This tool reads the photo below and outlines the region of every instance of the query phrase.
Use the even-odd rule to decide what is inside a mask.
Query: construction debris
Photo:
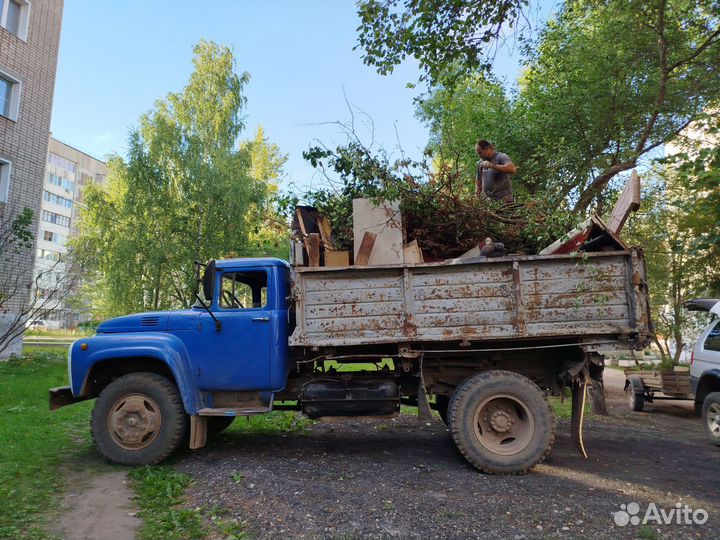
[[[509,203],[495,209],[484,200],[456,201],[454,205],[440,205],[441,209],[431,214],[416,205],[406,216],[401,215],[399,202],[354,198],[352,202],[352,252],[345,249],[347,241],[336,242],[330,220],[311,206],[298,206],[294,216],[290,258],[293,265],[314,267],[325,266],[332,267],[414,264],[446,260],[457,262],[477,257],[488,258],[503,257],[510,253],[528,254],[528,244],[523,242],[527,226],[541,227],[544,217],[541,213],[533,216],[534,204]],[[560,254],[578,251],[598,252],[629,249],[618,235],[631,213],[640,207],[640,177],[633,171],[606,224],[596,214],[539,252],[540,255]],[[340,223],[341,231],[349,230],[347,223]],[[480,234],[489,230],[497,239]],[[537,247],[529,253],[537,252]]]

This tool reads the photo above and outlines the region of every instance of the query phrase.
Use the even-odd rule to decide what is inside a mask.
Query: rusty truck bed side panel
[[[506,340],[520,338],[559,338],[591,336],[615,339],[622,336],[648,335],[649,329],[644,263],[640,250],[580,254],[576,255],[514,256],[497,259],[478,259],[457,263],[363,267],[296,269],[293,284],[297,323],[289,344],[295,347],[338,346],[409,342]]]

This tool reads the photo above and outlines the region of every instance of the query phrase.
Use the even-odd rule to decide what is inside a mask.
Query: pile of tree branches
[[[417,240],[427,260],[440,260],[461,255],[488,237],[495,242],[503,242],[510,253],[535,254],[576,225],[577,218],[564,208],[547,199],[529,200],[511,203],[497,201],[474,194],[474,179],[466,178],[451,166],[436,166],[432,171],[426,163],[403,159],[391,163],[383,152],[372,153],[359,142],[353,141],[334,150],[318,147],[312,148],[303,156],[328,179],[328,187],[298,196],[286,197],[282,204],[289,210],[301,201],[313,206],[331,221],[337,249],[352,250],[353,233],[352,202],[353,198],[367,198],[378,202],[382,200],[399,201],[407,242]]]

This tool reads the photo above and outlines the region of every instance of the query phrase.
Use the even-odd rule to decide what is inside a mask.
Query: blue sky
[[[184,87],[192,70],[192,46],[204,37],[233,48],[239,71],[248,71],[252,77],[247,89],[246,130],[243,136],[249,138],[261,124],[267,137],[289,155],[283,187],[292,182],[302,187],[321,186],[322,180],[302,158],[302,152],[317,138],[330,145],[345,141],[337,126],[324,124],[351,118],[344,98],[373,118],[375,140],[398,156],[396,131],[406,153],[418,157],[427,140],[427,129],[414,118],[413,98],[418,91],[406,88],[406,83],[416,81],[419,74],[415,62],[406,62],[391,76],[381,76],[360,61],[360,52],[355,50],[357,21],[354,1],[327,0],[246,2],[226,0],[189,1],[185,0],[104,2],[94,0],[65,0],[51,131],[54,137],[102,160],[109,152],[124,153],[128,131],[156,100]],[[512,52],[501,50],[497,62],[499,74],[513,81],[519,68]],[[361,128],[361,135],[369,142],[371,133]]]

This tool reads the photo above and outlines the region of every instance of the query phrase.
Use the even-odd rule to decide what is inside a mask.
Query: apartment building
[[[46,170],[40,209],[34,275],[43,277],[37,284],[35,294],[44,299],[57,293],[57,284],[65,281],[66,274],[70,269],[66,260],[68,239],[75,233],[79,212],[82,207],[83,189],[91,182],[103,184],[107,177],[107,167],[105,163],[75,148],[51,137],[47,157]],[[50,309],[46,309],[37,314],[32,323],[49,328],[73,328],[83,319],[82,309],[72,302],[72,294],[58,302],[49,302]]]
[[[0,222],[6,223],[26,207],[33,211],[32,231],[36,230],[40,212],[49,139],[49,134],[63,7],[63,0],[0,0]],[[0,338],[21,312],[31,293],[35,252],[34,247],[26,247],[16,253],[6,251],[0,254]],[[21,341],[21,336],[0,352],[0,359],[20,352]]]

